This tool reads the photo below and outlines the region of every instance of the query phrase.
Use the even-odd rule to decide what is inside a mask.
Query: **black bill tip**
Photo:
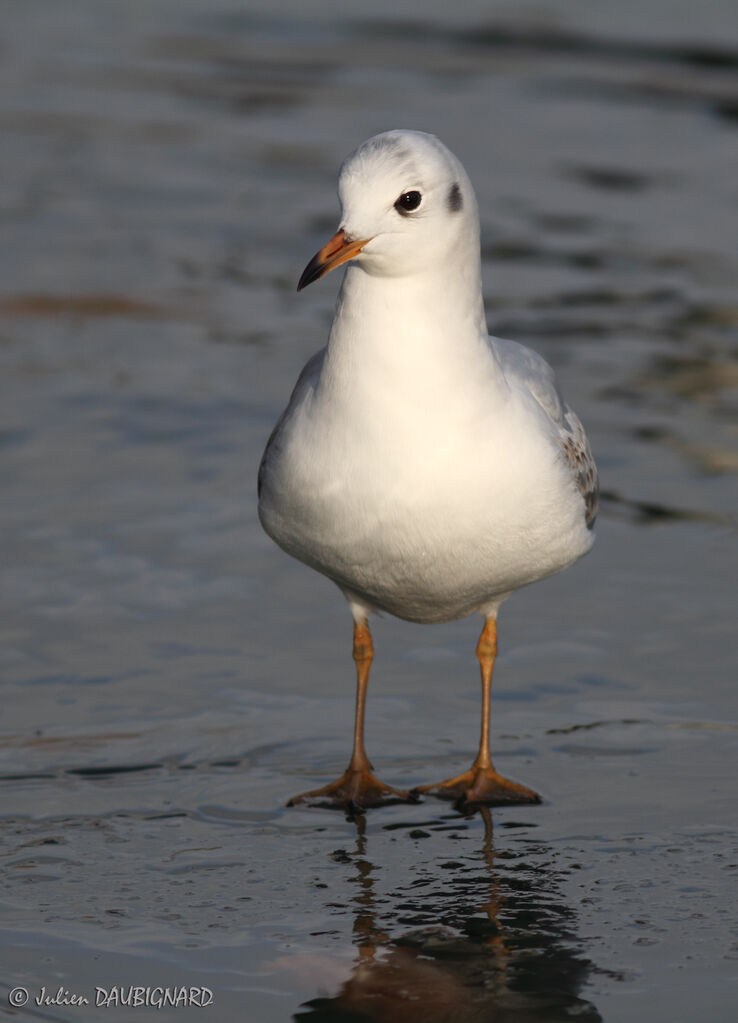
[[[317,253],[310,261],[305,268],[298,282],[297,287],[298,292],[321,277],[327,271],[328,265],[320,258],[321,254]]]

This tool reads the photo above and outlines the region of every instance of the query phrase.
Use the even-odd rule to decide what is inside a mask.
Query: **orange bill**
[[[342,228],[328,241],[310,261],[303,272],[298,283],[297,290],[299,291],[338,266],[354,258],[371,239],[355,240],[349,240]]]

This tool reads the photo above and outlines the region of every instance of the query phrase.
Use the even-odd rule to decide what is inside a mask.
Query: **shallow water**
[[[5,10],[1,98],[3,231],[0,342],[0,557],[3,563],[1,785],[2,1012],[26,1020],[118,1019],[132,1010],[95,1007],[95,988],[196,985],[214,993],[197,1018],[258,1020],[536,1020],[678,1021],[734,1019],[738,995],[736,769],[736,511],[738,22],[733,3],[528,4],[470,3],[456,15],[441,5],[376,4],[362,14],[337,4],[230,7],[201,0],[59,5],[48,0]],[[341,160],[365,136],[395,125],[436,131],[461,158],[477,188],[483,220],[485,296],[491,330],[535,346],[556,366],[565,392],[589,429],[605,491],[596,550],[573,570],[521,593],[504,606],[492,709],[497,766],[543,793],[543,806],[464,816],[440,801],[381,809],[353,822],[328,811],[284,807],[288,796],[335,776],[347,758],[353,699],[349,614],[333,585],[279,553],[258,528],[254,491],[259,454],[303,362],[324,342],[339,275],[295,295],[301,268],[336,226],[335,176]],[[416,785],[467,767],[479,726],[474,620],[427,628],[380,618],[368,715],[368,748],[380,776],[393,784]],[[40,988],[88,997],[91,1005],[35,1005]],[[135,1019],[181,1019],[182,1007],[137,1007]],[[7,991],[27,987],[28,1005],[10,1010]]]

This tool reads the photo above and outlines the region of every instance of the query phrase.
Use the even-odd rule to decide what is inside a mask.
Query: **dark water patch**
[[[637,193],[646,190],[654,185],[655,181],[651,176],[636,172],[627,168],[583,166],[571,167],[566,170],[567,175],[594,189],[609,191]]]
[[[370,840],[360,828],[354,850],[343,850],[343,861],[354,868],[347,881],[356,891],[346,906],[355,916],[354,940],[357,950],[356,965],[335,996],[309,1000],[293,1018],[320,1023],[342,1020],[378,1023],[401,1018],[409,1023],[479,1023],[488,1020],[558,1023],[573,1016],[594,1023],[602,1018],[592,1003],[579,997],[592,965],[578,953],[573,936],[574,912],[561,899],[555,857],[543,842],[529,846],[514,876],[509,871],[510,860],[497,855],[491,815],[484,810],[484,839],[475,828],[478,851],[463,859],[438,859],[430,878],[419,888],[411,866],[408,880],[387,891],[370,857]]]
[[[130,810],[110,809],[103,813],[46,815],[42,818],[17,814],[0,816],[8,835],[11,831],[20,836],[27,836],[35,829],[47,830],[53,828],[58,828],[60,832],[52,837],[45,836],[22,843],[21,848],[35,844],[65,844],[70,841],[76,829],[102,829],[108,824],[119,822],[123,824],[156,821],[164,822],[185,819],[194,819],[195,815],[188,811],[179,809],[163,812],[153,812],[145,810]]]
[[[552,296],[534,300],[529,303],[531,308],[594,306],[619,306],[630,307],[648,305],[675,305],[683,306],[685,300],[681,292],[675,289],[658,287],[644,290],[619,290],[602,286],[594,286],[589,288],[568,290]]]
[[[660,443],[673,438],[673,432],[666,427],[648,424],[649,425],[636,425],[631,428],[631,435],[637,441],[643,441],[649,443],[655,442]]]
[[[154,57],[159,57],[169,73],[159,77],[157,84],[199,106],[219,106],[241,116],[280,116],[303,105],[316,90],[331,87],[341,68],[340,50],[330,55],[319,45],[311,52],[311,39],[303,39],[299,47],[279,33],[272,33],[268,22],[254,19],[248,30],[242,26],[236,34],[205,36],[167,35],[149,41],[148,48]],[[241,43],[246,42],[250,52],[244,56],[237,37],[242,34]],[[320,44],[326,40],[314,39]]]
[[[130,765],[100,766],[95,766],[75,768],[69,768],[64,771],[65,774],[86,778],[104,778],[142,772],[158,771],[164,768],[164,763],[150,763]]]
[[[660,64],[670,63],[684,65],[697,70],[738,70],[738,52],[731,47],[708,44],[697,46],[690,44],[663,44],[653,41],[597,36],[565,29],[541,28],[519,24],[480,24],[467,29],[441,26],[425,21],[398,18],[391,21],[357,19],[353,25],[355,33],[363,38],[396,38],[420,44],[430,42],[452,44],[487,50],[520,51],[529,54],[542,54],[567,58],[574,56],[594,57],[619,64],[626,61]]]
[[[588,70],[579,75],[560,76],[539,79],[538,89],[542,95],[566,100],[571,99],[578,102],[585,98],[587,102],[642,108],[649,106],[658,110],[667,110],[674,113],[683,112],[695,112],[708,115],[712,118],[721,116],[721,111],[725,108],[729,111],[735,103],[733,82],[726,86],[711,86],[692,76],[683,79],[674,74],[659,81],[646,77],[635,77],[630,80],[612,80],[606,77],[593,77]]]
[[[481,253],[483,262],[506,261],[524,261],[530,259],[539,259],[542,255],[541,245],[525,240],[507,239],[491,242],[487,241],[482,243]]]
[[[95,686],[107,685],[129,676],[99,675],[84,676],[77,674],[51,674],[15,681],[6,682],[6,684],[24,686],[58,686],[62,687]]]
[[[695,46],[685,45],[676,49],[682,61],[698,68],[722,69],[734,71],[738,70],[738,53],[734,50],[724,49],[712,46]]]
[[[547,729],[545,734],[552,735],[562,734],[560,735],[570,734],[581,731],[589,731],[594,729],[605,728],[615,726],[623,726],[647,724],[652,724],[653,722],[646,719],[630,719],[626,718],[608,721],[597,721],[572,725],[560,728]]]
[[[0,781],[13,782],[18,782],[42,780],[51,780],[58,776],[56,772],[40,771],[42,772],[23,772],[8,774],[4,774],[0,775]]]
[[[589,249],[575,250],[559,248],[546,244],[545,240],[541,238],[534,242],[523,239],[504,239],[482,243],[482,262],[528,262],[543,266],[567,266],[582,269],[600,269],[607,265],[609,255],[604,251]]]
[[[557,211],[540,211],[535,214],[535,222],[542,231],[564,234],[591,234],[599,225],[599,221],[593,217],[582,214]]]
[[[641,500],[627,497],[612,489],[600,491],[600,501],[606,506],[625,509],[634,516],[636,521],[646,525],[658,524],[671,521],[688,521],[709,523],[734,529],[738,528],[738,517],[700,510],[676,508],[659,502]]]
[[[44,837],[23,843],[23,847],[28,847],[40,845],[57,845],[64,844],[66,840],[62,839],[49,837]]]
[[[536,304],[542,304],[555,306],[568,307],[576,306],[621,305],[628,301],[633,301],[633,296],[627,296],[621,292],[603,287],[596,287],[584,290],[570,291],[554,296],[550,299],[538,299]],[[639,300],[643,300],[644,296],[640,295]]]
[[[185,759],[188,755],[184,753],[159,760],[128,764],[96,764],[18,772],[10,772],[0,775],[0,780],[10,782],[62,779],[72,777],[93,781],[98,780],[115,779],[122,776],[150,772],[164,772],[171,774],[182,772],[215,775],[222,773],[230,774],[236,771],[246,772],[265,756],[283,748],[283,744],[274,744],[254,749],[238,757],[223,757],[199,760]],[[112,739],[132,737],[123,732],[116,735],[67,737],[47,741],[69,748],[99,745]],[[29,746],[48,745],[42,740],[32,740],[23,744]]]
[[[187,813],[183,811],[169,811],[171,812],[153,813],[143,815],[143,819],[152,821],[169,820],[180,819],[188,817]],[[127,816],[129,815],[117,814],[115,816]]]
[[[151,55],[198,60],[208,59],[214,48],[256,39],[264,50],[272,51],[298,45],[303,56],[292,54],[287,69],[296,88],[304,84],[303,75],[313,75],[318,70],[340,68],[340,62],[323,56],[312,61],[304,56],[311,46],[343,45],[359,41],[370,47],[374,40],[427,49],[428,45],[465,47],[469,49],[509,51],[569,58],[573,56],[593,57],[618,64],[625,62],[683,65],[696,71],[733,71],[738,69],[738,52],[732,46],[715,43],[661,43],[656,40],[620,38],[549,26],[542,27],[520,22],[485,22],[466,27],[409,17],[335,18],[329,20],[292,18],[288,20],[270,17],[261,12],[214,12],[206,16],[200,13],[190,16],[191,30],[188,34],[167,33],[148,40],[147,46]],[[247,73],[270,80],[273,74],[272,65],[263,57],[254,70],[249,63]],[[238,67],[238,54],[231,58]]]
[[[544,319],[539,316],[522,313],[520,315],[505,317],[497,316],[491,322],[491,332],[496,336],[514,338],[525,344],[529,340],[533,343],[538,339],[551,338],[549,339],[602,338],[613,336],[620,332],[620,325],[606,323],[602,320],[586,319],[575,321],[567,317],[558,319],[551,317]]]
[[[438,825],[438,817],[425,820],[406,822],[393,822],[382,826],[383,830],[390,832],[401,830],[405,830],[419,828],[430,828],[434,830],[447,830],[448,825]],[[466,825],[460,825],[463,827]]]
[[[34,435],[34,431],[28,428],[7,428],[0,430],[0,450],[20,447],[27,443]]]
[[[692,326],[692,304],[686,294],[675,287],[659,284],[643,288],[640,283],[643,279],[657,277],[665,271],[691,271],[690,260],[686,254],[655,251],[647,252],[628,247],[583,245],[579,243],[565,244],[540,235],[535,241],[517,237],[499,238],[482,244],[482,257],[484,264],[507,263],[588,271],[596,272],[597,282],[585,287],[572,288],[531,297],[526,303],[526,308],[532,310],[590,304],[587,297],[592,296],[592,305],[629,310],[632,318],[617,324],[594,322],[594,332],[617,329],[654,334],[654,327],[640,316],[633,318],[642,306],[674,306],[670,316],[664,308],[663,322],[657,327],[660,333],[681,335]],[[718,308],[704,324],[716,328],[729,327],[735,323],[735,318],[730,308]],[[620,288],[600,283],[609,270],[613,277],[628,273],[636,283]],[[497,296],[484,299],[487,308],[493,310],[510,306],[510,301]],[[533,325],[541,317],[530,316]]]
[[[713,109],[716,116],[721,119],[729,122],[731,125],[735,123],[738,127],[738,97],[734,100],[721,100],[714,103]]]

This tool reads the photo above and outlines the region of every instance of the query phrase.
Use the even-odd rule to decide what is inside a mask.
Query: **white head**
[[[342,208],[342,218],[338,232],[316,255],[306,268],[298,286],[299,290],[342,263],[354,258],[369,274],[395,277],[415,274],[427,268],[479,257],[478,213],[473,189],[460,162],[435,136],[416,131],[394,130],[377,135],[362,143],[341,167],[338,190]]]

